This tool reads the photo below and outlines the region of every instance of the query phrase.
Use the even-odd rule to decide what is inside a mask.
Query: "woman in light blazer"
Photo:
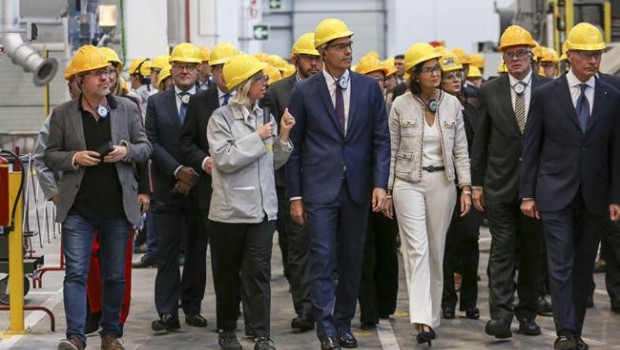
[[[463,124],[461,104],[456,97],[446,94],[438,88],[441,82],[441,69],[438,61],[439,55],[431,45],[421,43],[410,46],[405,58],[405,66],[410,75],[409,90],[395,100],[390,113],[389,122],[391,141],[391,158],[388,188],[393,198],[388,199],[385,209],[387,217],[392,217],[395,209],[398,221],[409,299],[410,321],[417,332],[416,342],[430,344],[435,335],[433,328],[439,326],[443,283],[443,258],[446,233],[457,196],[454,181],[458,177],[459,185],[463,190],[460,199],[461,216],[467,214],[471,206],[470,171],[466,137]]]

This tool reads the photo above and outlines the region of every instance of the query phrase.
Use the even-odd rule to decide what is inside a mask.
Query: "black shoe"
[[[538,315],[547,316],[552,316],[552,305],[544,296],[540,296],[538,299],[537,312]]]
[[[268,337],[260,337],[255,339],[256,342],[254,348],[254,350],[276,350],[276,349],[272,340]]]
[[[87,312],[87,316],[85,324],[84,333],[88,335],[89,334],[93,333],[99,330],[102,313],[100,312],[93,313]]]
[[[377,323],[368,321],[364,321],[366,322],[361,322],[360,327],[363,330],[369,330],[376,329],[377,327]]]
[[[539,326],[533,320],[523,319],[520,323],[518,332],[521,334],[531,336],[541,335],[541,330]]]
[[[468,308],[465,310],[466,318],[471,319],[479,319],[480,315],[479,309],[475,306],[473,307]]]
[[[452,307],[445,307],[443,308],[442,309],[442,318],[447,319],[455,319],[455,309]]]
[[[614,302],[612,300],[611,305],[611,311],[615,313],[620,313],[620,301]]]
[[[186,324],[187,324],[194,327],[207,327],[208,323],[208,321],[202,316],[198,313],[194,314],[186,314],[185,316],[185,320]]]
[[[321,350],[340,350],[341,348],[336,337],[329,337],[322,340],[321,341]]]
[[[587,305],[586,303],[586,308],[592,308],[594,307],[593,292],[588,296]]]
[[[604,260],[600,259],[599,260],[595,262],[594,267],[593,273],[605,273],[605,269],[606,263]]]
[[[171,314],[164,314],[157,320],[152,322],[151,328],[155,331],[172,331],[180,329],[180,323],[178,317]]]
[[[435,337],[435,332],[429,326],[429,330],[426,331],[422,330],[416,335],[416,341],[418,344],[422,344],[426,343],[430,346],[432,346],[432,341]]]
[[[314,329],[314,320],[312,316],[308,315],[300,315],[292,320],[291,323],[291,328],[296,329],[300,331],[306,331]]]
[[[338,336],[337,338],[339,343],[341,347],[346,348],[356,348],[358,344],[356,339],[351,332],[349,328],[340,328],[342,329],[338,329]]]
[[[509,321],[502,319],[492,319],[488,321],[485,327],[485,332],[489,335],[499,339],[504,339],[512,337],[512,333]]]
[[[589,348],[589,346],[585,343],[581,337],[576,337],[576,349],[579,350],[588,350]]]
[[[221,331],[218,336],[218,343],[222,350],[242,350],[242,347],[237,338],[235,331]]]
[[[156,267],[157,265],[157,259],[150,257],[144,254],[138,262],[133,262],[132,264],[132,268],[139,268]]]
[[[554,342],[554,349],[559,350],[572,350],[576,349],[577,343],[576,345],[575,337],[573,333],[569,331],[561,331],[559,335]]]

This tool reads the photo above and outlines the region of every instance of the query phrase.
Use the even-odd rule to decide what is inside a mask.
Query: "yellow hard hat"
[[[355,72],[362,74],[367,74],[371,72],[378,71],[382,71],[387,77],[388,70],[386,67],[379,59],[372,55],[368,56],[369,55],[362,57],[355,68]]]
[[[163,88],[163,86],[162,85],[165,79],[171,76],[171,68],[172,68],[170,64],[168,64],[163,67],[158,76],[157,86],[158,90],[162,90]]]
[[[567,60],[567,42],[564,42],[562,46],[562,53],[560,57],[560,61],[564,61]]]
[[[108,47],[99,47],[98,49],[104,56],[108,62],[113,63],[117,65],[121,65],[122,63],[117,53],[112,49]]]
[[[543,51],[543,56],[540,61],[542,62],[546,62],[559,63],[560,59],[558,53],[554,49],[548,48],[545,47]]]
[[[283,72],[287,69],[288,63],[281,57],[277,55],[273,54],[269,56],[269,63],[276,68],[281,72]]]
[[[508,73],[508,71],[504,60],[501,57],[500,62],[498,68],[497,73]]]
[[[71,65],[73,69],[74,74],[77,74],[90,71],[108,67],[109,63],[105,57],[95,46],[89,45],[85,45],[80,47],[73,57]]]
[[[253,55],[260,61],[263,62],[270,64],[271,60],[269,55],[263,52],[260,52]]]
[[[566,42],[568,52],[569,51],[573,50],[592,51],[597,51],[604,50],[606,47],[601,31],[593,25],[585,22],[581,22],[573,27],[568,34]]]
[[[161,55],[153,58],[151,62],[151,68],[163,69],[166,66],[170,64],[170,55]]]
[[[540,60],[544,55],[544,51],[545,47],[539,45],[537,41],[534,41],[534,42],[536,46],[532,48],[532,52],[537,60]]]
[[[271,65],[267,65],[263,70],[263,71],[269,78],[269,84],[272,84],[282,79],[282,75],[279,70]]]
[[[471,65],[468,72],[467,78],[482,78],[482,74],[480,70],[477,66]]]
[[[418,43],[409,47],[409,48],[405,56],[405,67],[406,71],[410,71],[413,67],[423,62],[433,59],[439,58],[440,56],[430,44],[426,43]]]
[[[282,77],[284,78],[288,77],[292,75],[296,72],[296,68],[295,66],[291,64],[287,64],[287,67],[285,71],[283,72],[282,73]]]
[[[527,30],[520,26],[516,25],[511,25],[504,31],[500,39],[500,44],[498,48],[499,51],[503,51],[508,48],[516,46],[526,46],[532,48],[534,48],[536,45],[531,35]]]
[[[75,73],[72,63],[74,62],[71,60],[70,60],[66,67],[64,78],[65,81],[69,81],[71,78]]]
[[[464,49],[460,48],[456,47],[458,48],[453,48],[451,51],[457,56],[461,64],[465,65],[466,64],[470,64],[471,62],[471,58],[470,56]]]
[[[398,69],[395,67],[394,62],[394,57],[388,57],[387,59],[383,61],[384,65],[386,68],[387,69],[386,78],[398,72]]]
[[[184,42],[177,45],[173,50],[170,56],[170,63],[176,62],[193,63],[198,63],[198,64],[202,63],[200,52],[198,48],[192,44]]]
[[[479,69],[483,69],[485,65],[485,61],[484,56],[478,53],[475,53],[470,55],[470,65],[473,66],[477,67]]]
[[[235,46],[230,43],[226,42],[221,42],[213,47],[210,53],[210,60],[209,62],[211,66],[222,64],[224,64],[233,57],[239,54],[240,52]]]
[[[440,54],[439,62],[442,72],[449,72],[462,69],[463,67],[457,55],[452,51],[446,49],[442,49],[438,50],[436,49],[437,53]]]
[[[134,74],[138,74],[144,77],[148,77],[150,75],[151,71],[151,64],[149,59],[147,58],[137,58],[132,61],[129,66],[128,71],[130,75]]]
[[[210,54],[208,48],[205,46],[201,46],[199,47],[200,57],[202,62],[208,62],[210,57]]]
[[[130,90],[129,89],[127,82],[121,77],[119,77],[119,81],[121,86],[121,94],[124,95],[128,94]]]
[[[291,57],[292,59],[297,55],[302,55],[300,54],[315,56],[320,56],[319,52],[316,49],[314,45],[315,38],[313,33],[306,33],[301,36],[298,39],[294,44],[292,48],[292,53]]]
[[[354,34],[343,21],[336,19],[331,18],[321,21],[315,30],[315,34],[314,47],[317,48],[322,45],[336,39],[353,36]]]
[[[224,66],[223,71],[223,77],[226,83],[226,87],[230,90],[238,86],[255,74],[264,69],[268,64],[260,61],[253,56],[243,54],[232,57]]]

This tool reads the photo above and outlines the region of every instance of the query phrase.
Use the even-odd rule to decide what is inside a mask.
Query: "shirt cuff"
[[[300,200],[303,198],[300,196],[295,196],[297,197],[292,197],[291,196],[290,201]]]
[[[212,157],[206,156],[208,157],[205,157],[201,164],[201,170],[205,171],[204,168],[205,170],[205,166],[206,162]]]
[[[73,168],[77,170],[78,168],[79,170],[79,165],[77,165],[75,161],[77,153],[75,153],[72,158],[72,164]]]
[[[287,139],[286,142],[283,142],[279,137],[278,139],[284,151],[288,151],[286,152],[292,151],[293,147],[293,145],[290,139]]]
[[[181,165],[177,167],[174,172],[174,177],[178,179],[177,174],[179,170],[184,166]]]
[[[533,198],[525,197],[527,198],[522,198],[522,201],[534,200],[534,198]]]
[[[120,143],[120,145],[124,145],[125,146],[127,150],[127,154],[125,158],[124,157],[123,161],[128,161],[129,157],[129,143],[127,141],[123,140],[121,140]]]
[[[481,190],[483,190],[483,186],[471,186],[472,189]]]

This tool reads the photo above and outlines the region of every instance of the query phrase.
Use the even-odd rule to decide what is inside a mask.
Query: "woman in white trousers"
[[[393,198],[389,198],[385,208],[386,215],[392,218],[395,209],[397,215],[408,291],[410,320],[417,332],[416,342],[430,344],[435,335],[433,328],[439,326],[443,283],[443,258],[446,233],[457,197],[454,183],[457,176],[462,192],[460,199],[461,216],[469,212],[471,201],[469,158],[460,102],[455,97],[438,90],[441,80],[440,55],[429,44],[421,43],[410,46],[405,58],[405,66],[411,77],[409,90],[394,101],[389,119],[391,142],[391,161],[388,187]]]

